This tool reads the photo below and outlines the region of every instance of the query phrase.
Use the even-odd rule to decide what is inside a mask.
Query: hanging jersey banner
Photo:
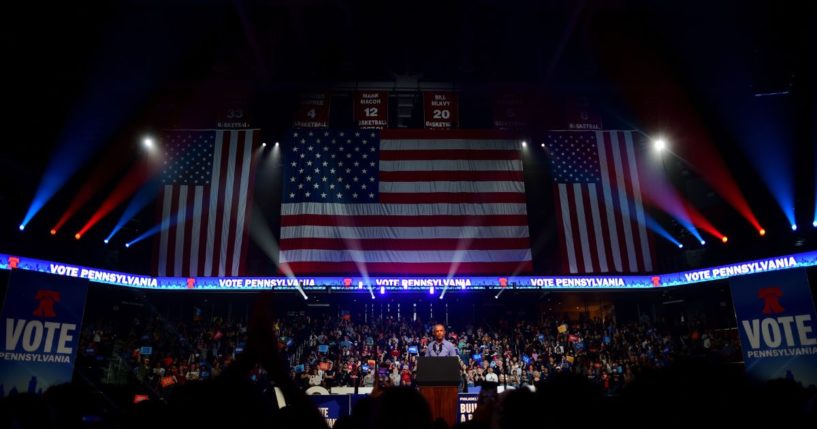
[[[603,126],[601,118],[587,99],[580,97],[574,99],[568,104],[567,113],[567,128],[573,130],[602,130]]]
[[[296,111],[293,126],[298,127],[312,128],[329,127],[329,122],[330,96],[326,93],[313,93],[309,94],[304,94],[301,98],[299,105]]]
[[[380,129],[388,127],[388,93],[380,91],[361,91],[354,94],[354,117],[358,128],[375,128]]]
[[[458,128],[459,124],[458,111],[458,94],[451,92],[441,92],[433,91],[433,92],[423,92],[424,104],[424,127],[427,129],[445,129]]]

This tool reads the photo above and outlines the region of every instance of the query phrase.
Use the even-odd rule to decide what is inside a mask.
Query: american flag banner
[[[284,179],[281,216],[280,263],[282,270],[296,273],[348,273],[404,275],[438,274],[445,275],[529,273],[532,269],[525,191],[519,142],[495,131],[361,130],[293,130],[284,149]]]
[[[246,250],[254,171],[253,148],[257,146],[259,131],[255,129],[220,129],[216,130],[173,130],[166,133],[163,140],[165,155],[162,174],[161,203],[161,232],[158,251],[157,270],[159,276],[237,276],[242,270],[242,263]]]
[[[653,258],[651,240],[645,226],[645,214],[640,191],[637,146],[639,135],[636,131],[607,131],[585,132],[560,131],[548,133],[546,143],[550,156],[554,179],[558,226],[570,273],[625,272],[649,272],[653,270]]]

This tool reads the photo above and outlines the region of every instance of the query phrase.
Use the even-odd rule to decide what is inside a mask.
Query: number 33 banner
[[[427,129],[449,129],[458,127],[458,97],[456,93],[450,92],[423,92],[424,102],[424,127]]]
[[[375,128],[380,129],[388,127],[388,92],[381,92],[368,91],[366,92],[359,92],[355,93],[354,102],[354,118],[358,128]]]

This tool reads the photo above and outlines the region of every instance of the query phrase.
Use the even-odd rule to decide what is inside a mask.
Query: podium
[[[427,400],[430,406],[433,419],[441,418],[447,423],[449,427],[453,427],[456,423],[458,400],[458,388],[460,380],[460,362],[458,357],[418,357],[416,383],[422,396]]]

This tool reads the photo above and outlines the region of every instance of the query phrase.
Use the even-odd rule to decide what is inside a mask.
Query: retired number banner
[[[458,97],[456,93],[450,92],[423,92],[424,102],[424,127],[427,129],[448,129],[459,127],[458,114]]]
[[[355,93],[354,99],[354,109],[355,121],[358,128],[373,128],[380,129],[388,127],[388,93],[380,91],[363,91]]]
[[[328,93],[313,93],[311,94],[304,94],[301,99],[295,115],[293,126],[295,127],[314,128],[329,127],[329,121],[330,97]]]

